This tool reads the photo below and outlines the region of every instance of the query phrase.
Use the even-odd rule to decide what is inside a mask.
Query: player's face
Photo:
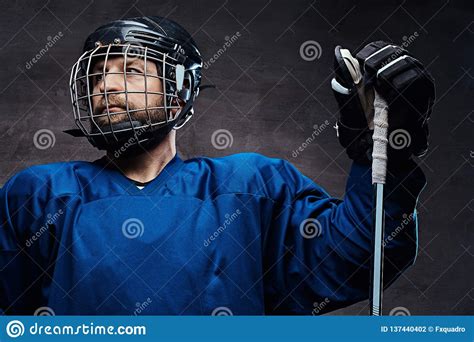
[[[163,85],[160,78],[156,77],[159,71],[155,63],[147,60],[146,69],[147,77],[144,76],[145,70],[145,63],[143,59],[137,58],[127,58],[126,73],[126,78],[124,75],[124,57],[114,57],[107,60],[104,73],[104,60],[98,61],[94,66],[92,70],[93,74],[100,73],[96,76],[92,76],[93,94],[99,94],[92,97],[92,106],[95,122],[100,126],[104,126],[130,120],[126,112],[127,108],[127,101],[130,115],[133,120],[137,120],[144,124],[150,120],[153,122],[165,121],[166,115],[163,108],[155,108],[163,106]],[[106,100],[104,94],[107,90],[107,95],[109,115],[107,115],[107,111]],[[111,94],[108,92],[119,92]]]

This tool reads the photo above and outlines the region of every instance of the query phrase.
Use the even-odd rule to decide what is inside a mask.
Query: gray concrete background
[[[473,220],[473,169],[474,155],[472,142],[473,120],[473,22],[474,6],[472,1],[432,1],[428,2],[372,1],[287,1],[269,0],[247,1],[122,1],[84,1],[80,2],[56,1],[2,1],[0,41],[0,154],[0,184],[4,183],[10,176],[29,165],[68,160],[92,160],[102,155],[85,141],[65,135],[62,130],[74,127],[68,88],[69,70],[79,55],[86,35],[102,23],[119,18],[146,15],[168,16],[182,24],[195,38],[207,62],[222,47],[228,37],[240,32],[240,38],[204,72],[204,84],[216,84],[218,89],[203,91],[196,104],[196,116],[178,135],[178,150],[184,158],[200,155],[217,156],[244,151],[255,151],[269,156],[287,159],[335,196],[342,196],[350,163],[336,139],[333,128],[337,108],[330,89],[331,70],[334,46],[339,44],[354,50],[373,40],[388,40],[398,44],[417,35],[407,48],[426,64],[436,79],[438,98],[431,122],[431,152],[420,161],[429,181],[419,201],[420,227],[418,261],[385,294],[385,314],[395,307],[404,307],[414,315],[457,315],[474,313]],[[300,45],[309,40],[317,41],[321,47],[321,56],[313,61],[305,61],[299,54]],[[213,147],[210,136],[218,129],[230,130],[233,144],[222,151]],[[39,129],[50,129],[54,134],[54,146],[43,150],[34,147],[33,138]],[[312,133],[316,124],[322,132],[296,159],[292,154]],[[35,63],[26,66],[45,46],[49,36],[53,41],[60,31],[63,36]],[[368,305],[364,302],[342,310],[336,314],[366,314]],[[330,127],[323,128],[327,119]]]

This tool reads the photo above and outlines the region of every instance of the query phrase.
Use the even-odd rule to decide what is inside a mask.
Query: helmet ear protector
[[[78,129],[64,131],[74,136],[84,136],[97,148],[107,150],[120,149],[125,144],[129,147],[136,145],[146,146],[160,141],[173,129],[179,129],[187,123],[194,113],[193,104],[199,92],[201,78],[202,60],[199,50],[188,32],[176,23],[166,18],[154,17],[142,17],[115,21],[100,27],[87,38],[83,53],[72,68],[70,79],[70,90],[75,122]],[[116,91],[107,91],[106,75],[115,74],[119,77],[123,77],[123,89]],[[142,108],[129,108],[128,97],[132,93],[144,94],[145,104]],[[131,76],[143,77],[144,89],[139,91],[127,89],[127,78]],[[111,72],[106,69],[107,61],[113,58],[123,58],[123,70]],[[119,111],[110,111],[109,99],[111,95],[124,99],[125,107]],[[135,72],[131,75],[126,66],[138,59],[143,61],[143,72]],[[146,85],[154,78],[159,78],[163,87],[162,92],[154,91]],[[94,112],[92,101],[95,96],[102,98],[105,105],[101,112]],[[151,104],[149,100],[150,94],[162,96],[162,104]],[[93,83],[99,78],[104,83],[103,90],[98,92]],[[151,61],[156,65],[157,73],[151,73],[147,66]],[[135,112],[145,113],[146,119],[136,119]],[[149,114],[154,111],[159,111],[164,114],[158,118]],[[115,121],[114,115],[126,116],[126,120]],[[103,61],[103,67],[98,69],[94,67],[98,61]]]

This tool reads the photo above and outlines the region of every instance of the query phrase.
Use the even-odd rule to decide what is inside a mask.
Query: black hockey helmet
[[[139,145],[144,146],[159,141],[173,129],[180,129],[193,115],[193,103],[199,93],[201,79],[202,59],[199,49],[190,34],[182,27],[170,19],[154,16],[147,16],[113,21],[98,28],[86,39],[82,55],[73,66],[70,79],[70,88],[75,122],[79,129],[65,131],[75,136],[86,136],[93,146],[110,151]],[[128,101],[126,85],[127,73],[125,65],[136,58],[144,59],[145,65],[150,61],[154,62],[159,71],[157,75],[148,75],[146,66],[142,75],[145,81],[144,92],[146,98],[150,92],[147,88],[147,79],[151,77],[160,78],[163,86],[163,102],[162,106],[149,107],[148,100],[144,108],[130,110],[127,105],[122,112],[109,112],[108,96],[112,94],[122,94]],[[105,79],[107,59],[116,57],[124,58],[123,67],[124,87],[123,91],[105,92],[93,92],[92,78],[98,76]],[[103,97],[106,105],[103,113],[94,113],[91,100],[95,96]],[[165,114],[162,120],[153,120],[147,112],[152,109],[161,109]],[[148,114],[148,120],[137,120],[132,113],[140,110]],[[103,70],[93,72],[93,65],[100,60],[105,60]],[[127,114],[128,120],[117,122],[111,119],[112,115]],[[107,125],[99,125],[97,121],[100,116],[108,118]],[[183,105],[182,110],[177,100]],[[175,116],[171,113],[175,108]]]

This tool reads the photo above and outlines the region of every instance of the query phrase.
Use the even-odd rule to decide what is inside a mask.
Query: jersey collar
[[[121,171],[116,169],[112,164],[107,165],[107,161],[106,156],[94,162],[101,164],[109,170],[112,180],[117,183],[130,195],[149,195],[160,189],[165,182],[175,175],[184,164],[183,160],[179,156],[177,152],[173,158],[169,161],[158,175],[146,185],[143,189],[139,189],[134,181],[126,177]]]

